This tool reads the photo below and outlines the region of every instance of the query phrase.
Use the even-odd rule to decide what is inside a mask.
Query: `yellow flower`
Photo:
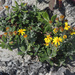
[[[57,33],[59,29],[58,28],[54,28],[53,32],[54,32],[55,35]]]
[[[47,38],[51,37],[49,36],[51,35],[46,35]]]
[[[68,22],[65,22],[65,25],[68,25]]]
[[[47,47],[52,40],[52,37],[49,35],[47,35],[45,39],[44,39],[46,44],[45,44]]]
[[[25,38],[28,36],[25,34],[24,37]]]
[[[67,37],[67,35],[64,35],[63,38],[66,39]]]
[[[61,41],[62,43],[62,38],[60,37],[54,37],[53,42],[56,46],[58,44],[59,46]]]
[[[26,29],[20,29],[18,30],[19,34],[24,35],[26,33],[23,31],[26,31]]]
[[[50,35],[45,36],[48,38],[50,38]]]
[[[48,38],[46,38],[44,39],[46,43],[49,43],[51,40]]]
[[[46,37],[51,40],[52,40],[52,37],[49,35],[46,36]]]
[[[69,27],[67,22],[65,22],[65,26],[64,29],[67,30],[71,27],[70,26]]]
[[[74,35],[75,33],[75,32],[71,32],[70,35]]]

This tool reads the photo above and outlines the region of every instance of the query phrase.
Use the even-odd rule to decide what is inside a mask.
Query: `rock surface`
[[[17,55],[17,49],[16,49],[12,51],[7,50],[9,49],[4,49],[0,48],[0,75],[75,75],[75,58],[74,56],[74,60],[67,64],[67,67],[63,67],[63,66],[59,68],[51,67],[47,64],[42,63],[37,61],[38,60],[31,60],[31,57],[28,55],[24,56],[24,58],[23,58],[19,55]],[[73,3],[69,2],[69,0],[63,0],[63,7],[59,12],[58,8],[55,8],[53,12],[53,14],[57,14],[57,16],[61,16],[59,15],[63,14],[66,16],[66,20],[67,18],[70,25],[75,25],[75,6],[71,4]],[[0,17],[4,16],[6,13],[7,15],[6,11],[7,10],[3,7],[7,5],[9,6],[9,14],[12,10],[11,11],[12,6],[11,8],[12,4],[13,6],[15,5],[14,1],[17,1],[20,5],[21,1],[28,3],[30,6],[30,4],[33,5],[33,4],[36,5],[36,0],[0,0]],[[46,8],[47,7],[48,7],[49,0],[38,0],[37,7],[42,10]],[[0,30],[0,34],[4,34],[1,32]],[[1,1],[4,1],[2,4]]]

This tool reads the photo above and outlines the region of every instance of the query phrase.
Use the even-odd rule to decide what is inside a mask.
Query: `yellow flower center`
[[[59,39],[57,39],[56,42],[59,42]]]

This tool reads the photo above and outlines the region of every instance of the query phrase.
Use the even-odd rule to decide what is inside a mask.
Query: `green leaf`
[[[13,11],[17,11],[17,9],[15,8],[13,8]]]
[[[13,6],[12,6],[12,8],[17,8]]]
[[[21,13],[19,13],[18,17],[20,18],[21,17]]]
[[[15,25],[14,27],[13,25],[13,31],[17,30],[16,29]]]
[[[44,19],[45,20],[49,22],[49,16],[47,12],[45,11],[42,15]]]
[[[18,54],[19,55],[24,55],[24,53],[19,51]]]
[[[6,43],[7,40],[5,36],[2,36],[2,40]]]
[[[16,34],[15,39],[18,39],[19,36],[17,35]]]
[[[54,22],[55,18],[56,20],[57,15],[55,15],[51,17],[51,21]]]
[[[3,41],[1,44],[2,49],[3,48],[5,48],[5,43]]]
[[[5,19],[8,20],[12,17],[9,16]]]
[[[45,27],[44,32],[52,32],[52,28],[49,27],[51,26],[46,25],[48,26],[44,27],[44,29]]]
[[[25,13],[29,11],[22,10],[21,11]]]
[[[5,44],[5,48],[7,49],[8,48],[8,44]]]
[[[47,53],[49,57],[51,53],[51,52],[50,48],[47,48]]]
[[[30,52],[28,54],[32,56],[34,54]]]
[[[69,56],[70,60],[73,60],[72,56]]]
[[[25,47],[23,46],[21,46],[20,49],[22,52],[25,52]]]
[[[15,20],[14,17],[12,20],[11,18],[11,23],[13,24]]]
[[[15,14],[11,17],[13,18],[17,16],[17,14]]]
[[[22,44],[24,40],[24,39],[25,38],[21,35],[20,37],[21,41]]]
[[[57,54],[56,55],[57,51],[58,50],[53,50],[52,53],[52,57],[55,57]]]
[[[17,2],[18,1],[15,1],[16,7],[19,8],[19,6]]]
[[[49,61],[50,65],[52,65],[53,67],[54,64],[50,59],[50,63]]]

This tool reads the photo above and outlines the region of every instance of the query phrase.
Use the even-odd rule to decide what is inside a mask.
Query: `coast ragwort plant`
[[[0,19],[0,30],[4,32],[4,34],[0,35],[0,47],[5,48],[7,48],[11,50],[17,48],[18,48],[18,54],[24,56],[26,54],[28,54],[35,57],[38,56],[39,60],[39,61],[43,62],[47,62],[52,65],[58,64],[56,65],[62,65],[62,63],[66,61],[64,60],[68,57],[72,58],[71,57],[71,55],[73,55],[75,53],[74,46],[73,46],[75,42],[74,38],[75,36],[75,27],[72,27],[72,26],[68,24],[67,20],[64,20],[64,16],[62,15],[58,18],[57,19],[57,15],[55,15],[51,17],[49,17],[48,13],[45,11],[41,11],[34,6],[29,6],[25,3],[26,4],[21,3],[21,5],[18,5],[17,1],[16,3],[15,1],[16,4],[15,8],[13,5],[13,12],[12,12],[5,17]]]

